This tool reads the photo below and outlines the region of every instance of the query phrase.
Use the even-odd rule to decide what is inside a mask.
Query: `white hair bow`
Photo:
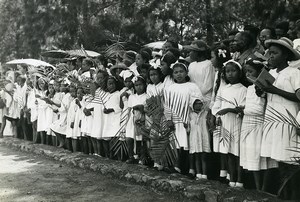
[[[220,58],[221,54],[223,58],[226,58],[226,55],[227,51],[223,49],[218,49],[218,55]]]

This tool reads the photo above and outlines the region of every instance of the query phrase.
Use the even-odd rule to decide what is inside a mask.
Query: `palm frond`
[[[114,43],[106,48],[105,52],[105,56],[108,58],[112,58],[114,59],[118,58],[122,58],[123,54],[124,56],[125,50],[125,45],[124,47],[125,43],[123,42],[116,41],[118,42]]]
[[[216,99],[221,101],[226,102],[233,105],[233,106],[238,107],[238,104],[236,99],[233,100],[235,101],[227,100],[227,99],[220,96],[216,96]]]

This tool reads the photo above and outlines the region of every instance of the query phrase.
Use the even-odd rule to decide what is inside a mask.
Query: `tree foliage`
[[[181,43],[199,38],[204,38],[210,43],[225,37],[229,30],[236,29],[245,24],[253,24],[258,26],[273,25],[277,21],[288,18],[299,13],[300,3],[296,0],[255,0],[251,1],[241,0],[201,0],[197,1],[191,0],[17,0],[13,1],[3,0],[0,3],[0,41],[1,49],[0,56],[1,63],[13,58],[24,58],[28,57],[39,58],[42,51],[53,49],[69,49],[78,48],[82,43],[85,48],[101,52],[110,45],[118,41],[142,45],[151,41],[164,40],[169,36],[176,36]],[[132,49],[140,47],[134,45]]]

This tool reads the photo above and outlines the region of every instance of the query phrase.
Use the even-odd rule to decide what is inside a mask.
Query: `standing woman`
[[[265,117],[273,117],[272,112],[276,111],[285,116],[289,117],[288,112],[293,116],[296,117],[299,110],[299,100],[296,95],[296,91],[300,88],[300,70],[289,66],[289,61],[300,59],[300,55],[297,51],[293,49],[293,43],[287,38],[283,37],[278,40],[266,40],[265,43],[269,50],[270,57],[269,62],[270,66],[274,68],[270,70],[270,74],[275,78],[275,82],[273,84],[265,85],[261,88],[267,93],[267,105]],[[300,148],[298,137],[296,134],[296,128],[288,124],[282,123],[274,123],[265,120],[265,128],[263,134],[261,156],[273,159],[279,162],[279,166],[281,173],[283,173],[294,169],[295,167],[293,160],[294,157],[298,157],[300,156],[299,152],[288,150],[294,148]],[[291,178],[291,185],[293,188],[289,189],[290,193],[289,194],[292,198],[297,195],[297,191],[296,185],[300,183],[295,178]]]

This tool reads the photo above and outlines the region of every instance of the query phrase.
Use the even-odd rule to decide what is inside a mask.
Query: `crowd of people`
[[[270,170],[279,169],[280,173],[296,169],[300,154],[299,136],[300,116],[299,110],[300,102],[300,19],[294,23],[281,22],[275,28],[267,27],[260,29],[253,26],[245,26],[244,31],[231,31],[227,39],[216,43],[210,47],[202,40],[196,40],[180,50],[177,41],[170,37],[158,53],[146,47],[137,52],[129,50],[124,53],[123,57],[97,64],[92,58],[79,57],[57,65],[55,69],[46,68],[47,75],[34,70],[30,71],[26,66],[18,66],[18,70],[8,70],[5,75],[5,84],[0,94],[1,122],[0,137],[8,135],[30,139],[35,143],[47,144],[68,149],[74,152],[80,151],[87,154],[122,160],[128,163],[145,164],[159,170],[182,173],[184,168],[188,168],[188,175],[197,180],[211,179],[208,169],[211,163],[208,157],[212,152],[218,156],[219,180],[231,187],[243,188],[245,171],[252,173],[256,189],[266,191],[274,176]],[[174,164],[154,160],[146,162],[141,157],[144,150],[151,150],[154,143],[144,134],[153,132],[155,119],[158,114],[163,114],[160,118],[163,128],[173,135],[175,140],[174,149],[177,153]],[[290,198],[297,198],[299,182],[296,177],[291,179],[285,191]],[[112,142],[115,137],[119,137],[118,141],[126,145],[128,152],[124,157],[112,151]],[[159,113],[149,106],[149,100],[155,98],[160,99]],[[164,133],[157,129],[158,136]]]

